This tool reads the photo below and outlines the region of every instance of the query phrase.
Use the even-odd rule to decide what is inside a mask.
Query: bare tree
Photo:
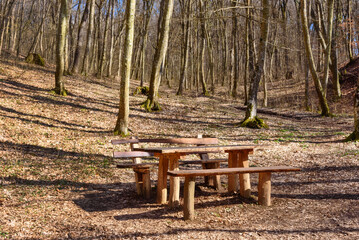
[[[161,0],[161,12],[159,20],[159,34],[157,42],[157,46],[152,67],[152,70],[150,83],[149,94],[148,98],[142,106],[144,107],[146,111],[157,111],[161,109],[158,100],[158,92],[164,65],[166,53],[167,53],[168,42],[169,36],[169,28],[172,15],[173,11],[174,1],[172,0]]]
[[[60,8],[59,19],[57,36],[56,51],[56,65],[55,82],[55,86],[54,93],[64,96],[68,95],[66,89],[65,91],[63,75],[64,69],[64,52],[66,36],[67,32],[68,14],[68,1],[66,0],[61,0],[61,4]]]
[[[310,41],[310,37],[308,24],[307,5],[307,0],[302,0],[300,8],[301,10],[301,16],[303,32],[304,43],[306,51],[307,58],[309,66],[315,86],[322,112],[321,114],[324,116],[331,116],[328,103],[321,83],[317,72],[315,64]]]
[[[119,111],[117,120],[116,125],[114,130],[114,134],[117,135],[125,136],[129,135],[128,131],[129,109],[129,94],[130,78],[132,58],[133,45],[134,31],[134,23],[136,4],[136,0],[127,0],[126,11],[126,30],[124,46],[124,53],[121,60],[121,79],[120,98]]]
[[[257,62],[255,68],[254,74],[251,80],[249,92],[249,95],[245,119],[241,122],[241,126],[244,127],[257,128],[268,127],[263,121],[257,117],[257,101],[258,103],[257,97],[259,88],[259,84],[264,70],[264,66],[266,57],[268,36],[269,24],[270,11],[270,7],[269,0],[262,0],[262,9],[260,29],[259,54]]]

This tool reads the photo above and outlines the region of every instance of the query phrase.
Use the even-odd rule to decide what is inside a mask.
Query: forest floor
[[[286,165],[300,167],[303,171],[296,173],[273,174],[272,189],[273,205],[269,207],[259,206],[256,202],[243,199],[236,194],[215,191],[200,184],[196,191],[195,206],[197,217],[192,221],[183,221],[181,208],[172,209],[155,203],[155,189],[153,184],[153,197],[148,201],[136,196],[133,181],[134,177],[132,169],[117,169],[111,155],[114,150],[128,150],[128,146],[112,146],[109,140],[117,138],[112,134],[118,110],[118,84],[111,80],[100,81],[93,78],[66,76],[66,87],[71,94],[65,98],[51,94],[50,90],[54,85],[54,68],[38,67],[8,58],[0,60],[0,239],[257,239],[359,239],[359,143],[343,142],[353,129],[352,105],[342,103],[351,99],[352,85],[346,88],[343,100],[330,104],[337,115],[331,118],[323,118],[316,112],[306,112],[289,104],[303,101],[294,93],[303,92],[301,85],[280,91],[270,90],[270,104],[278,103],[278,99],[283,99],[284,108],[260,108],[259,116],[267,122],[270,128],[257,130],[237,127],[245,114],[242,102],[225,96],[220,88],[213,97],[203,97],[190,90],[183,96],[175,96],[176,89],[161,87],[161,103],[164,111],[148,113],[139,107],[146,97],[139,95],[130,97],[131,105],[130,127],[133,136],[145,138],[178,137],[194,137],[201,134],[219,138],[221,144],[251,144],[268,145],[266,149],[256,151],[249,159],[252,166],[267,166]],[[251,176],[253,195],[257,194],[257,176]],[[156,171],[151,177],[156,180]]]

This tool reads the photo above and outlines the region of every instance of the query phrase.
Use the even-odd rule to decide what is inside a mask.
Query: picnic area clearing
[[[141,138],[166,138],[195,137],[200,134],[218,138],[221,145],[237,144],[246,145],[265,145],[270,146],[249,156],[250,165],[255,167],[290,166],[301,168],[300,173],[272,174],[272,206],[267,207],[258,205],[255,199],[249,200],[225,191],[219,192],[203,185],[203,179],[197,179],[194,203],[197,216],[194,221],[183,221],[182,208],[170,208],[156,203],[156,190],[152,188],[152,197],[147,200],[136,195],[133,170],[117,168],[112,155],[114,151],[128,151],[128,145],[111,145],[118,108],[119,83],[110,79],[100,81],[90,77],[65,77],[69,94],[66,98],[49,93],[53,83],[53,69],[2,60],[0,66],[4,71],[0,75],[0,239],[162,239],[290,239],[357,239],[359,235],[359,143],[341,141],[353,131],[352,107],[348,104],[340,107],[336,101],[337,116],[330,118],[325,118],[314,112],[305,112],[300,109],[260,108],[259,115],[269,124],[270,129],[250,129],[237,127],[245,114],[242,101],[230,99],[218,89],[217,95],[210,97],[199,96],[195,91],[190,91],[184,96],[176,96],[176,89],[162,88],[160,101],[163,111],[148,113],[139,106],[145,99],[143,95],[130,96],[130,123],[131,135]],[[258,176],[254,175],[251,179],[253,195],[257,195]],[[156,170],[151,175],[152,180],[156,180]],[[280,99],[281,95],[271,96]]]

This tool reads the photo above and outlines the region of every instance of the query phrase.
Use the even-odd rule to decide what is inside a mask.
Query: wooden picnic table
[[[167,170],[179,170],[179,161],[182,156],[190,154],[217,153],[224,152],[228,153],[228,168],[243,167],[249,167],[248,156],[249,154],[253,153],[254,149],[260,147],[255,145],[218,145],[212,146],[195,146],[187,147],[143,148],[134,148],[135,151],[143,151],[153,153],[155,157],[159,157],[157,192],[157,203],[164,204],[167,202]],[[228,191],[233,192],[238,190],[238,184],[240,187],[240,195],[248,198],[251,195],[249,173],[245,174],[240,174],[239,178],[234,174],[228,176]],[[170,177],[170,203],[177,205],[179,204],[179,194],[180,186],[179,177]]]

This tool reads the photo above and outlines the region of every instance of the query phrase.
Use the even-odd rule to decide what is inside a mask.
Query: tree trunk
[[[148,99],[146,101],[142,106],[148,111],[156,111],[161,109],[158,102],[158,92],[164,63],[168,45],[170,23],[173,11],[174,4],[174,0],[161,0],[161,11],[163,11],[159,20],[159,36],[157,42],[157,46],[154,58],[151,75],[149,93]]]
[[[11,12],[12,12],[12,8],[14,5],[15,0],[10,0],[3,3],[6,5],[4,5],[2,13],[1,12],[2,18],[0,24],[0,56],[2,52],[2,50],[3,45],[6,29],[6,19],[8,22],[8,18]]]
[[[269,0],[262,0],[262,9],[260,29],[259,52],[258,60],[257,61],[254,74],[250,84],[249,95],[245,119],[242,121],[241,126],[246,127],[254,128],[258,128],[267,127],[267,125],[262,120],[257,117],[257,101],[258,103],[257,97],[259,88],[259,84],[264,70],[264,66],[266,57],[268,36],[269,25],[270,7]]]
[[[89,5],[90,5],[92,0],[87,0],[85,8],[82,16],[81,21],[78,28],[78,34],[77,41],[75,49],[74,58],[73,62],[72,73],[78,74],[80,65],[80,60],[82,60],[83,42],[84,44],[85,34],[85,26],[87,22],[88,18],[89,9]]]
[[[353,61],[354,57],[353,59],[352,41],[353,36],[352,32],[353,26],[353,20],[351,15],[352,9],[352,0],[347,0],[347,39],[346,44],[347,42],[347,48],[350,62],[351,61]]]
[[[105,58],[107,51],[108,30],[109,20],[111,9],[110,11],[111,5],[109,2],[105,21],[105,23],[103,37],[103,43],[101,49],[102,49],[100,55],[97,73],[97,78],[99,78],[101,79],[103,75],[104,66],[105,62]]]
[[[239,77],[238,64],[239,66],[239,60],[238,53],[239,55],[238,46],[238,37],[237,39],[238,33],[238,23],[236,13],[237,13],[236,8],[237,4],[238,3],[234,2],[232,4],[233,7],[232,12],[232,35],[233,53],[234,57],[233,62],[233,85],[231,94],[233,98],[236,98],[237,96],[238,85]]]
[[[110,42],[109,57],[109,61],[107,71],[107,76],[110,77],[112,76],[113,59],[114,43],[114,16],[115,0],[111,0],[111,10],[110,35]]]
[[[126,9],[126,30],[124,48],[124,53],[121,60],[121,79],[120,98],[119,111],[117,120],[114,132],[115,135],[127,136],[128,134],[129,107],[129,92],[130,80],[132,57],[133,46],[134,30],[134,22],[136,6],[136,0],[127,0]]]
[[[328,83],[329,71],[329,64],[331,52],[332,40],[333,26],[334,0],[328,0],[327,3],[328,7],[327,26],[327,31],[326,35],[327,37],[326,41],[327,45],[325,49],[324,69],[324,78],[323,80],[324,86],[323,90],[326,97]]]
[[[94,24],[95,5],[95,0],[88,0],[90,1],[89,12],[89,21],[87,35],[86,44],[85,48],[83,61],[82,72],[85,75],[87,75],[89,71],[89,66],[90,50],[92,43],[92,39]]]
[[[202,93],[204,96],[208,96],[209,94],[207,89],[207,85],[205,77],[205,58],[206,38],[206,27],[205,18],[203,10],[203,2],[202,0],[198,2],[200,6],[199,8],[201,13],[200,15],[201,37],[201,46],[200,62],[200,80],[202,87]]]
[[[66,38],[67,29],[68,17],[68,1],[66,0],[61,0],[61,4],[59,17],[58,30],[57,36],[56,51],[56,64],[55,83],[55,87],[54,92],[57,94],[65,96],[67,95],[67,91],[65,90],[63,77],[64,67],[64,50]]]
[[[309,31],[308,23],[307,6],[307,0],[302,0],[301,9],[301,16],[303,32],[304,43],[305,45],[306,53],[309,66],[318,96],[322,112],[321,114],[324,116],[331,116],[330,112],[326,97],[325,96],[315,65],[311,47]]]
[[[355,95],[354,104],[354,129],[353,133],[349,136],[348,136],[346,140],[349,141],[359,141],[359,77],[357,80],[357,87]]]
[[[185,81],[187,77],[188,60],[189,56],[189,52],[190,32],[190,28],[191,8],[192,0],[188,0],[186,3],[187,5],[187,16],[183,19],[184,21],[185,27],[183,28],[184,32],[184,42],[183,59],[180,79],[179,88],[177,92],[177,95],[182,95],[185,87]],[[185,9],[182,10],[185,12]],[[184,17],[185,15],[186,13],[184,13]]]
[[[41,19],[40,25],[38,27],[37,31],[27,55],[27,57],[30,53],[35,52],[41,32],[43,26],[47,13],[49,10],[51,6],[50,3],[47,8],[46,10],[45,8],[45,4],[43,7],[43,15]]]

